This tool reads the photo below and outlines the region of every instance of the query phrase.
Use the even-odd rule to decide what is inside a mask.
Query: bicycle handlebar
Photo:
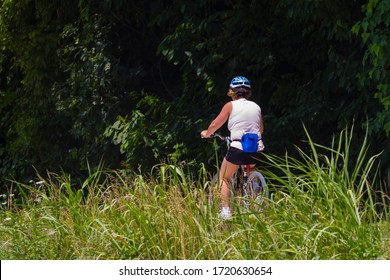
[[[218,138],[223,141],[227,142],[229,145],[231,142],[231,140],[229,136],[223,136],[217,133],[214,133],[209,137],[214,138]]]
[[[212,133],[214,134],[211,134],[209,138],[218,138],[223,141],[230,145],[231,141],[232,142],[229,136],[223,136],[217,133]],[[204,138],[203,135],[202,138]]]

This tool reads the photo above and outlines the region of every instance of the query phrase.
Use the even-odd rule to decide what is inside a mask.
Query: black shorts
[[[246,153],[239,149],[234,147],[230,147],[227,152],[226,157],[225,157],[228,162],[238,165],[242,165],[257,164],[260,160],[261,153],[259,152],[250,153]]]

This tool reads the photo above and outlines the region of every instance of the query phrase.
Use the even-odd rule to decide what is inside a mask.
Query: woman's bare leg
[[[240,165],[236,165],[229,162],[225,159],[224,159],[221,165],[219,178],[221,186],[221,190],[220,194],[221,200],[221,206],[224,207],[230,207],[230,200],[231,192],[229,183],[231,179],[231,178],[238,169]]]

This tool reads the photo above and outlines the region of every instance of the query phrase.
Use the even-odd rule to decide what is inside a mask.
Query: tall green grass
[[[379,186],[375,176],[375,156],[367,158],[367,142],[363,143],[357,158],[352,162],[349,149],[352,138],[350,133],[345,130],[331,148],[318,146],[309,139],[310,153],[300,151],[300,159],[269,155],[260,169],[267,179],[272,194],[267,207],[258,213],[241,211],[236,204],[234,218],[230,221],[223,221],[218,218],[218,201],[209,206],[208,197],[211,178],[203,166],[195,176],[187,173],[178,166],[163,164],[157,166],[148,174],[129,173],[123,170],[113,171],[99,170],[91,173],[88,179],[81,185],[74,184],[68,175],[47,174],[44,178],[39,178],[41,184],[17,185],[19,190],[14,197],[8,196],[0,213],[0,259],[231,259],[390,259],[389,197],[384,193],[378,192]]]
[[[279,242],[289,258],[319,259],[365,259],[390,258],[389,233],[389,196],[381,190],[381,186],[376,177],[375,162],[377,156],[367,157],[368,150],[367,141],[363,142],[361,149],[352,160],[350,149],[352,138],[352,132],[343,131],[330,148],[314,144],[309,137],[310,155],[298,149],[302,158],[298,160],[287,156],[283,157],[267,157],[277,172],[266,172],[266,177],[273,182],[273,187],[277,190],[273,195],[269,211],[276,218],[274,228],[281,233]],[[319,149],[325,152],[320,154]]]

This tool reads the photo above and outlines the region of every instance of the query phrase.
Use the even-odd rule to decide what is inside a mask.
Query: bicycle
[[[269,193],[267,185],[264,176],[258,171],[252,171],[248,176],[248,170],[250,165],[242,165],[236,173],[231,179],[230,184],[231,189],[233,192],[235,199],[238,199],[239,204],[243,204],[246,210],[260,211],[267,206],[267,201],[269,197]],[[226,143],[228,148],[232,142],[229,136],[222,136],[218,133],[214,133],[210,138],[218,138]],[[214,186],[219,186],[219,175],[218,173],[213,176],[213,182]],[[213,199],[213,188],[209,188],[209,203],[212,207]],[[241,187],[239,182],[242,182]]]

